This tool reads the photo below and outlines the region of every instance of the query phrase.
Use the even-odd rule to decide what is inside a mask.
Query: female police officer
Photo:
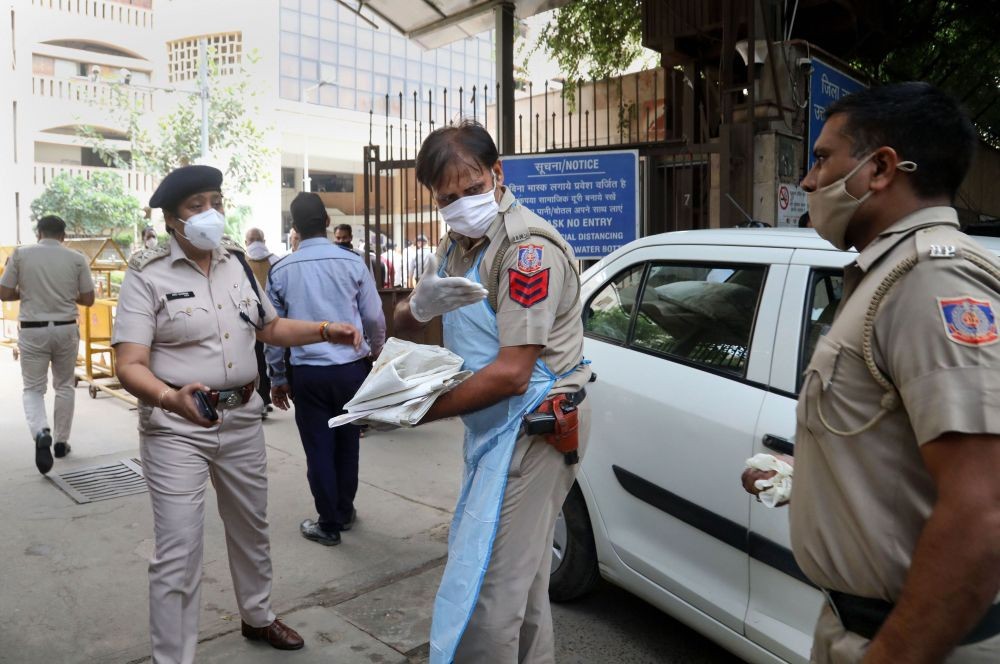
[[[245,638],[264,640],[277,649],[299,649],[304,643],[299,635],[276,618],[270,607],[271,568],[266,515],[266,457],[260,416],[261,401],[254,388],[257,375],[254,338],[271,345],[294,346],[324,342],[360,345],[360,333],[350,325],[278,319],[268,299],[260,296],[240,248],[223,236],[222,172],[207,166],[187,166],[169,173],[152,196],[149,206],[162,208],[171,241],[166,245],[135,254],[122,284],[113,339],[121,384],[138,399],[141,454],[154,514],[155,550],[150,566],[150,622],[153,662],[192,663],[197,642],[205,492],[210,477],[217,493],[219,511],[224,524],[231,571]]]

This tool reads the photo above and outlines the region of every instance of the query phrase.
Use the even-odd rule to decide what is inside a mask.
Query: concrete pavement
[[[148,655],[147,563],[152,551],[152,517],[147,493],[78,505],[35,469],[33,449],[21,409],[19,368],[8,349],[0,349],[0,523],[4,524],[0,555],[0,662],[138,662]],[[302,616],[303,625],[310,625],[331,606],[343,604],[349,615],[361,614],[356,598],[398,580],[416,577],[432,598],[434,582],[420,577],[421,573],[439,574],[446,551],[447,530],[461,477],[460,424],[453,420],[414,430],[371,434],[362,442],[358,524],[338,547],[326,548],[305,540],[297,532],[301,519],[315,516],[306,480],[305,460],[291,413],[277,413],[265,422],[269,459],[269,513],[274,570],[273,601],[278,614]],[[52,473],[139,456],[135,412],[127,404],[102,393],[92,400],[82,385],[77,396],[71,455],[57,462]],[[234,654],[220,637],[239,628],[222,527],[216,509],[209,508],[206,515],[201,637],[205,642],[198,661],[211,661],[214,645],[222,658]],[[335,628],[320,621],[326,637],[317,633],[299,659],[322,655],[324,661],[383,661],[388,647],[358,627],[330,614]],[[427,640],[431,603],[413,598],[408,609],[412,635],[389,641],[400,647],[418,647]],[[269,648],[259,655],[267,660],[278,654]],[[253,647],[236,634],[235,645]]]

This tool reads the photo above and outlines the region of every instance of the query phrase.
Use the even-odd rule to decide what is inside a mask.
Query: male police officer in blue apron
[[[548,590],[554,521],[575,477],[588,429],[584,387],[592,374],[582,357],[583,337],[579,281],[571,249],[552,226],[521,205],[506,187],[497,148],[486,130],[471,121],[435,130],[426,138],[417,157],[416,178],[429,189],[450,231],[425,269],[411,297],[396,308],[396,326],[413,329],[443,315],[444,345],[462,357],[475,375],[437,401],[423,422],[461,414],[465,427],[463,483],[449,538],[449,558],[435,603],[431,637],[431,662],[554,662],[554,652]]]

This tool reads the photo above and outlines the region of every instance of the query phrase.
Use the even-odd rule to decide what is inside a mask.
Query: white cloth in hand
[[[440,315],[468,305],[479,302],[487,297],[488,291],[481,285],[463,277],[440,277],[437,272],[437,258],[431,255],[427,260],[425,269],[410,298],[409,304],[412,315],[417,321],[425,323]]]
[[[463,371],[461,357],[439,346],[417,344],[395,338],[389,338],[368,376],[352,400],[345,405],[347,413],[328,420],[331,428],[359,420],[365,420],[377,428],[417,425],[437,398],[472,375],[472,371]]]
[[[758,453],[746,461],[746,467],[762,471],[776,471],[775,475],[769,479],[756,480],[754,484],[760,491],[758,495],[761,502],[767,507],[772,508],[788,500],[791,496],[792,486],[793,467],[789,464],[770,454]]]

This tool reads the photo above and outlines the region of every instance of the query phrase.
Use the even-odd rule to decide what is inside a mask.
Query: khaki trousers
[[[516,443],[502,505],[499,526],[490,561],[473,614],[456,651],[455,664],[498,664],[550,664],[554,662],[554,645],[551,613],[548,592],[555,520],[574,481],[579,465],[566,466],[563,455],[538,436],[522,436]],[[580,444],[579,455],[582,460],[589,431],[590,409],[587,401],[580,405]]]
[[[154,664],[189,664],[194,661],[198,634],[203,548],[203,531],[206,487],[210,479],[216,491],[218,509],[224,525],[231,574],[242,620],[255,627],[267,626],[275,619],[269,603],[272,574],[268,535],[266,457],[260,414],[262,402],[255,392],[250,402],[240,407],[219,411],[220,422],[206,430],[170,413],[143,404],[139,407],[141,456],[153,508],[155,541],[153,558],[149,567],[150,629]]]
[[[55,396],[53,417],[54,425],[52,433],[54,442],[68,442],[71,430],[75,400],[75,365],[79,350],[79,327],[75,324],[69,325],[23,328],[18,332],[18,345],[23,384],[23,405],[31,436],[35,437],[41,430],[49,427],[44,398],[47,389],[49,368],[51,364],[52,380]]]
[[[815,664],[857,664],[861,662],[869,643],[864,637],[845,630],[829,605],[825,604],[817,623],[810,661]],[[945,664],[995,664],[1000,661],[1000,635],[980,642],[955,649],[948,658],[944,660]]]

